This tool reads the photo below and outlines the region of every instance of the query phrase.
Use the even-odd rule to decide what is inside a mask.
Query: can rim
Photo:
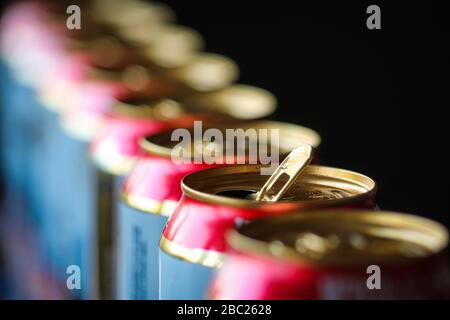
[[[177,205],[179,201],[172,200],[168,200],[160,201],[153,199],[122,191],[121,194],[121,199],[123,203],[132,208],[140,211],[143,213],[153,214],[168,217],[174,212]]]
[[[219,114],[223,114],[235,119],[255,120],[270,115],[276,110],[277,104],[277,100],[273,93],[265,89],[250,85],[239,83],[234,83],[227,86],[210,91],[194,92],[184,96],[182,101],[187,105],[191,105],[202,112],[213,112]]]
[[[120,82],[122,79],[122,75],[123,69],[119,69],[109,68],[97,66],[91,66],[88,72],[88,80],[91,81],[95,81],[116,82]]]
[[[187,262],[198,264],[208,267],[213,268],[220,268],[223,263],[224,258],[226,254],[219,252],[211,250],[207,250],[199,248],[189,248],[182,245],[176,243],[168,239],[163,235],[161,235],[160,243],[159,245],[161,250],[165,253],[172,256]]]
[[[334,210],[320,210],[304,211],[287,215],[279,216],[271,216],[253,220],[247,224],[227,232],[226,239],[229,246],[234,249],[245,254],[255,255],[263,257],[280,259],[284,261],[313,266],[319,266],[323,265],[332,266],[353,266],[363,264],[377,263],[384,264],[397,264],[427,259],[444,251],[448,244],[449,240],[449,236],[447,228],[438,222],[430,219],[410,214],[391,211],[350,210],[340,209]],[[356,221],[354,220],[383,223],[387,226],[390,224],[396,226],[399,231],[401,227],[414,229],[424,232],[428,232],[430,236],[434,236],[436,239],[435,243],[430,243],[431,249],[429,255],[418,257],[411,257],[395,255],[387,255],[383,257],[377,257],[377,261],[373,261],[373,256],[356,256],[352,259],[338,260],[315,260],[307,257],[289,246],[284,246],[282,250],[271,250],[270,243],[267,241],[258,240],[243,234],[242,230],[268,225],[290,223],[295,220],[327,219]],[[414,235],[406,233],[410,240],[414,241]],[[416,242],[424,243],[416,239]]]
[[[231,58],[215,53],[206,53],[202,52],[197,54],[189,60],[189,62],[181,66],[174,68],[165,70],[168,77],[177,81],[198,92],[207,92],[217,90],[219,90],[228,86],[238,78],[239,72],[239,68],[236,63]]]
[[[62,129],[65,133],[71,137],[84,142],[88,143],[92,141],[101,130],[104,124],[104,118],[100,115],[84,113],[85,112],[70,112],[60,117],[59,122]]]
[[[260,165],[229,165],[213,168],[209,168],[189,174],[183,178],[181,185],[183,193],[190,198],[199,201],[207,203],[246,208],[260,208],[268,206],[286,205],[293,204],[299,206],[304,210],[326,207],[350,205],[374,198],[377,190],[377,185],[375,181],[369,177],[353,171],[337,168],[324,166],[310,165],[303,174],[313,174],[322,173],[324,177],[329,178],[339,174],[343,180],[355,182],[368,191],[343,198],[330,200],[298,201],[286,201],[273,203],[261,202],[245,199],[232,198],[200,191],[190,186],[193,180],[203,181],[204,177],[210,175],[212,172],[232,174],[258,171],[264,166]]]
[[[234,121],[212,122],[211,121],[205,129],[214,127],[220,130],[236,128],[248,129],[254,126],[258,128],[276,129],[280,129],[288,134],[297,135],[299,138],[303,136],[308,144],[312,145],[315,150],[321,145],[321,138],[318,132],[305,126],[279,121],[259,120],[243,121],[245,120],[236,120]],[[141,148],[146,152],[153,155],[168,158],[170,158],[173,148],[169,147],[162,141],[169,136],[172,130],[169,130],[155,134],[147,136],[141,139],[139,143]],[[283,154],[288,154],[291,148],[285,148],[287,149]],[[295,147],[298,143],[298,140],[297,143],[291,147]]]
[[[119,176],[125,176],[129,174],[134,166],[137,158],[136,156],[132,156],[120,154],[115,154],[113,158],[109,155],[98,151],[90,152],[90,157],[93,162],[99,169],[104,171],[112,175]]]
[[[114,117],[134,119],[144,119],[144,120],[148,119],[163,120],[162,118],[158,118],[155,114],[155,108],[167,106],[171,105],[175,106],[181,110],[180,117],[185,114],[182,106],[174,100],[167,98],[160,98],[138,97],[130,97],[123,99],[117,99],[112,106],[110,113]]]

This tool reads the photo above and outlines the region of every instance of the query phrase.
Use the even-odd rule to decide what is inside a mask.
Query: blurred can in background
[[[109,224],[109,220],[104,223],[105,216],[96,216],[109,202],[105,196],[112,197],[115,183],[113,176],[125,174],[132,163],[131,159],[136,150],[126,144],[131,139],[162,129],[164,125],[150,117],[140,117],[121,118],[119,111],[112,108],[118,100],[137,93],[123,79],[124,69],[112,70],[91,67],[92,71],[87,79],[74,83],[70,89],[71,99],[63,110],[56,129],[47,145],[46,158],[41,158],[43,162],[37,167],[51,169],[51,175],[43,177],[45,198],[43,232],[48,241],[46,246],[50,248],[49,255],[53,265],[59,275],[70,265],[79,265],[82,270],[82,280],[85,290],[81,290],[81,297],[95,297],[106,298],[110,296],[105,288],[111,284],[111,279],[103,280],[107,273],[98,271],[98,266],[103,264],[102,254],[109,255],[108,250],[98,247],[98,239],[105,243],[104,226]],[[94,164],[89,157],[88,151],[91,141],[95,151]],[[104,170],[97,169],[100,164]],[[109,161],[105,161],[106,154]],[[150,93],[146,91],[142,95]]]
[[[334,210],[305,212],[284,216],[265,218],[252,221],[230,232],[227,238],[230,249],[224,264],[215,277],[210,288],[209,297],[216,299],[257,300],[290,300],[343,299],[347,300],[362,299],[444,299],[449,297],[450,279],[448,258],[444,253],[448,243],[448,232],[445,227],[436,222],[416,216],[391,212]]]
[[[271,203],[252,200],[252,195],[259,191],[268,177],[260,174],[261,165],[236,165],[203,170],[186,176],[182,182],[183,195],[175,211],[169,219],[160,240],[160,299],[203,299],[214,268],[219,268],[223,260],[225,248],[225,233],[230,229],[248,220],[270,215],[284,215],[300,210],[328,207],[341,207],[374,208],[375,204],[374,198],[376,189],[375,182],[370,178],[352,171],[320,166],[309,166],[295,182],[278,202]]]
[[[52,2],[42,1],[23,1],[9,5],[2,17],[1,38],[2,56],[10,68],[14,78],[5,92],[5,100],[2,104],[5,109],[2,128],[6,134],[1,137],[8,137],[7,143],[2,144],[2,150],[6,156],[4,171],[6,179],[12,181],[12,184],[8,182],[6,187],[7,193],[19,189],[23,196],[20,200],[14,196],[15,201],[21,201],[24,205],[22,210],[13,212],[14,216],[21,213],[26,215],[23,228],[14,225],[15,230],[22,230],[21,239],[27,239],[22,246],[33,252],[32,258],[26,254],[22,255],[22,261],[8,257],[17,262],[18,269],[29,264],[28,257],[34,266],[39,263],[43,264],[29,270],[32,274],[28,290],[37,284],[33,283],[41,278],[54,278],[52,270],[48,270],[47,243],[42,234],[38,231],[42,225],[42,217],[48,208],[43,206],[46,205],[45,182],[52,173],[39,166],[48,160],[47,153],[48,138],[53,139],[54,135],[58,130],[58,116],[46,110],[46,105],[39,100],[35,92],[44,78],[66,58],[66,43],[62,28],[57,28],[51,17],[54,8]],[[11,221],[21,221],[21,218],[13,217]],[[67,295],[61,294],[52,298],[62,298]],[[40,270],[38,274],[33,274],[33,270]],[[65,283],[65,274],[64,279],[57,284]],[[8,207],[19,207],[14,205]]]
[[[82,290],[75,291],[75,298],[93,298],[98,296],[98,273],[96,269],[96,226],[97,184],[96,169],[88,157],[88,144],[101,130],[106,117],[116,99],[135,92],[123,78],[124,70],[121,64],[114,68],[94,67],[86,63],[84,56],[70,56],[47,79],[47,84],[62,82],[64,86],[54,87],[48,90],[54,95],[45,95],[45,90],[41,90],[41,98],[49,104],[49,109],[58,111],[58,113],[48,112],[49,119],[46,123],[46,141],[39,149],[33,163],[35,169],[37,190],[35,206],[39,212],[44,242],[53,272],[62,278],[66,278],[66,269],[73,265],[80,267]],[[44,99],[49,98],[64,97],[66,99]]]
[[[132,65],[123,72],[123,79],[129,88],[135,90],[135,95],[129,95],[113,104],[112,112],[108,116],[101,131],[91,144],[91,155],[98,168],[98,204],[97,208],[98,254],[98,266],[100,281],[100,291],[105,293],[100,296],[113,297],[117,286],[114,282],[116,250],[112,236],[115,232],[117,195],[123,178],[133,167],[135,159],[143,154],[139,147],[139,139],[145,136],[168,128],[172,126],[184,126],[195,118],[202,119],[201,108],[196,104],[193,113],[185,110],[183,104],[179,101],[191,96],[208,94],[200,90],[213,90],[227,85],[237,77],[237,66],[229,59],[219,55],[204,53],[199,53],[192,58],[188,64],[167,70],[152,70],[152,66]],[[212,71],[215,76],[214,83],[207,83]],[[70,113],[66,120],[75,119]]]
[[[144,136],[167,129],[167,121],[156,118],[150,106],[146,108],[141,104],[126,103],[125,101],[115,103],[106,119],[102,130],[92,142],[90,148],[91,157],[96,166],[97,187],[94,193],[96,200],[94,217],[95,215],[96,222],[97,272],[99,276],[100,296],[111,298],[115,296],[116,285],[114,276],[115,272],[116,254],[115,245],[116,225],[115,200],[119,195],[119,191],[124,178],[131,170],[137,157],[142,154],[138,141]]]
[[[145,155],[139,157],[134,168],[125,181],[122,193],[122,203],[117,205],[119,216],[118,231],[119,241],[118,278],[120,299],[158,299],[158,259],[159,239],[167,218],[173,211],[181,196],[180,182],[186,174],[215,165],[202,162],[198,163],[174,163],[171,155],[175,142],[171,140],[172,130],[147,137],[140,142]],[[307,129],[295,126],[284,128],[282,123],[258,121],[225,121],[230,116],[226,112],[225,103],[235,108],[239,106],[245,108],[249,101],[247,97],[251,96],[251,102],[259,101],[259,116],[264,116],[272,112],[275,106],[275,99],[270,93],[258,88],[239,85],[232,86],[215,92],[206,94],[205,99],[209,100],[209,109],[203,109],[203,115],[192,115],[190,125],[187,120],[183,127],[193,138],[195,134],[192,125],[196,123],[203,123],[219,129],[225,132],[226,128],[259,128],[267,126],[274,128],[283,128],[289,133],[292,140],[305,138]],[[188,105],[183,107],[187,112],[199,111],[198,106]],[[218,104],[212,97],[221,96],[223,100]],[[197,141],[191,140],[192,144],[201,143],[202,137],[197,137]],[[200,120],[203,116],[206,121],[192,123],[192,119]]]
[[[1,71],[2,98],[1,105],[0,125],[1,135],[1,169],[2,182],[5,199],[9,197],[8,193],[20,194],[25,200],[29,191],[29,168],[28,164],[29,158],[30,148],[38,142],[41,132],[39,117],[42,106],[36,100],[32,90],[12,78],[12,71],[2,63],[0,67]]]
[[[50,55],[58,56],[58,51],[52,40],[54,34],[46,29],[44,5],[34,2],[22,2],[6,8],[1,20],[1,35],[0,33],[2,59],[9,70],[2,70],[2,87],[3,91],[2,98],[2,150],[3,174],[6,190],[10,191],[14,189],[24,195],[24,199],[30,191],[29,176],[29,160],[30,150],[41,141],[42,120],[43,108],[36,99],[32,88],[36,81],[34,72],[36,68],[32,62],[33,58],[43,57],[39,65],[48,67],[52,63],[51,59],[43,58]],[[36,41],[42,37],[43,41]]]
[[[47,19],[44,29],[50,31],[46,39],[56,44],[57,50],[44,50],[43,54],[50,63],[46,68],[41,65],[32,74],[31,81],[45,107],[41,123],[43,131],[41,143],[34,145],[31,152],[31,167],[30,182],[32,211],[37,218],[44,250],[52,271],[65,283],[67,267],[76,266],[81,270],[81,290],[72,291],[74,298],[92,298],[98,296],[97,274],[95,266],[96,219],[95,215],[97,182],[102,184],[103,180],[97,181],[95,168],[87,158],[87,147],[89,142],[99,131],[103,124],[104,117],[116,99],[136,90],[148,90],[140,87],[141,83],[127,73],[129,65],[136,63],[147,63],[145,54],[139,54],[149,48],[138,47],[114,36],[112,30],[117,31],[115,25],[106,28],[88,18],[89,8],[83,8],[83,28],[79,30],[68,30],[65,23],[67,16],[65,12],[66,6],[62,5],[63,11],[46,11]],[[158,34],[159,38],[155,45],[166,41],[166,37]],[[35,76],[41,76],[40,82],[34,81]],[[179,38],[174,42],[178,43],[183,38]],[[178,26],[172,26],[176,31]],[[153,52],[154,48],[148,50]]]
[[[34,196],[31,202],[39,217],[41,234],[52,271],[63,281],[67,276],[66,270],[71,266],[78,266],[81,271],[81,290],[73,290],[73,298],[95,298],[97,289],[94,254],[95,230],[95,203],[96,187],[95,168],[88,158],[88,144],[102,126],[101,121],[114,99],[127,93],[128,89],[121,79],[121,70],[108,70],[90,66],[85,55],[76,54],[71,54],[56,68],[49,74],[40,89],[40,97],[47,107],[44,142],[36,148],[32,163],[34,176]],[[52,83],[66,83],[65,87],[53,85],[52,92],[65,96],[65,99],[56,100],[46,99],[44,87]],[[83,114],[69,122],[66,116],[69,113],[73,115]]]

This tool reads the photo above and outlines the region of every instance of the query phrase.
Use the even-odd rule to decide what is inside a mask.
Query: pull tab
[[[307,144],[301,144],[294,149],[284,160],[267,181],[256,196],[256,201],[263,201],[274,202],[278,201],[286,191],[290,188],[297,178],[306,168],[310,163],[312,159],[312,154],[313,150],[311,146]],[[276,194],[276,190],[271,190],[275,184],[283,175],[287,175],[289,177],[287,181]]]

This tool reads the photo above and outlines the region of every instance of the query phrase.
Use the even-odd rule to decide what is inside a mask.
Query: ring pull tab
[[[312,159],[313,150],[311,146],[307,144],[301,144],[291,151],[291,152],[277,168],[257,194],[256,197],[256,201],[261,201],[274,202],[278,201],[283,195],[292,185],[299,176],[306,168],[310,163]],[[272,189],[277,181],[284,175],[288,175],[288,179],[278,192]]]

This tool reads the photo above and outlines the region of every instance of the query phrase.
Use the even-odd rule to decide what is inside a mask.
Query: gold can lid
[[[125,68],[130,65],[142,63],[143,61],[139,54],[138,49],[133,47],[118,37],[111,34],[103,34],[96,37],[83,46],[85,51],[89,52],[92,60],[92,64],[97,67],[114,69],[118,70],[122,68]]]
[[[89,75],[91,79],[115,81],[121,82],[132,91],[141,91],[143,96],[147,90],[149,96],[155,95],[160,88],[162,90],[160,96],[169,97],[179,97],[185,99],[188,104],[197,108],[207,110],[212,108],[219,109],[228,109],[238,116],[253,112],[261,112],[265,115],[274,110],[275,99],[271,94],[264,90],[253,87],[241,85],[229,85],[238,77],[238,68],[233,61],[223,56],[212,54],[205,54],[199,55],[183,67],[168,69],[162,69],[153,65],[151,61],[144,61],[138,51],[128,47],[119,39],[112,36],[104,36],[93,41],[89,48],[94,59],[95,66],[91,68]],[[240,109],[244,103],[247,108],[247,113],[243,113]],[[169,91],[163,90],[162,85],[166,87]],[[249,118],[255,118],[250,114]]]
[[[153,27],[151,32],[150,30],[148,34],[148,44],[142,43],[147,46],[143,48],[143,54],[154,64],[164,68],[173,68],[183,66],[189,63],[198,56],[198,51],[202,49],[204,45],[202,36],[196,31],[188,27],[177,25],[162,24]]]
[[[112,108],[112,114],[129,118],[148,118],[165,120],[176,119],[182,116],[185,112],[184,107],[174,100],[165,98],[131,98],[116,102]]]
[[[165,28],[166,24],[161,24],[157,22],[147,22],[147,23],[136,26],[129,28],[121,28],[117,29],[117,34],[129,43],[139,47],[143,48],[154,45],[159,33]]]
[[[115,65],[103,66],[98,65],[89,69],[88,74],[88,80],[114,82],[121,85],[130,91],[130,96],[128,99],[132,102],[143,103],[143,97],[149,97],[151,104],[155,98],[175,97],[182,94],[186,89],[183,84],[177,83],[161,74],[154,72],[145,65],[137,63],[131,63],[134,62],[130,60],[114,61],[110,60]],[[105,60],[103,64],[108,64]],[[136,101],[132,100],[139,99]]]
[[[242,146],[246,151],[251,145],[253,146],[258,143],[258,137],[261,130],[271,131],[272,130],[278,130],[280,140],[273,142],[269,133],[267,137],[267,147],[270,151],[272,143],[276,144],[282,155],[287,154],[302,141],[316,148],[319,147],[321,139],[319,134],[314,130],[298,125],[274,121],[259,120],[251,121],[234,120],[234,121],[211,122],[203,123],[202,130],[207,130],[211,128],[219,130],[225,138],[226,136],[226,131],[232,129],[242,129],[244,134],[247,129],[254,129],[257,135],[249,135],[244,146],[234,144],[233,149],[237,154]],[[172,131],[166,131],[149,136],[142,139],[140,144],[143,149],[151,154],[166,157],[171,157],[172,149],[180,142],[172,140]],[[191,137],[195,137],[195,126],[191,127],[185,129],[189,131]],[[201,142],[194,139],[190,142],[193,149],[196,144]],[[204,137],[198,137],[199,140]]]
[[[153,83],[154,88],[158,86],[162,89],[151,93],[147,90],[136,90],[135,94],[119,101],[113,105],[113,113],[125,116],[133,116],[153,117],[161,119],[176,119],[184,115],[207,115],[217,117],[218,120],[231,119],[241,116],[247,119],[263,117],[271,113],[275,107],[275,98],[267,91],[254,87],[239,85],[235,85],[219,90],[213,92],[201,93],[191,91],[186,95],[186,91],[163,81],[159,82],[156,78]],[[120,79],[129,88],[139,89],[139,84],[146,83],[152,79],[151,75],[138,67],[133,75],[129,75],[129,80],[126,76],[128,73],[104,70],[97,70],[97,78],[101,77],[108,80]],[[240,109],[240,113],[235,112]]]
[[[385,211],[347,210],[312,211],[255,220],[241,226],[227,235],[228,242],[233,248],[248,254],[259,255],[296,262],[303,264],[339,266],[366,265],[374,263],[399,263],[429,257],[444,250],[448,244],[448,231],[444,226],[434,221],[414,215]]]
[[[239,69],[236,63],[227,57],[221,55],[209,53],[203,53],[193,56],[188,63],[180,67],[166,71],[167,76],[186,84],[191,88],[198,91],[208,91],[220,89],[235,81],[239,75]]]
[[[353,171],[323,166],[309,165],[279,200],[276,204],[291,204],[304,210],[349,205],[362,203],[373,199],[376,192],[376,183],[371,178]],[[207,203],[250,208],[261,207],[272,204],[255,200],[255,195],[263,187],[267,180],[267,175],[262,175],[261,171],[264,166],[260,165],[248,164],[244,165],[231,165],[207,169],[193,173],[185,177],[182,182],[183,193],[192,198]],[[286,184],[287,177],[281,176],[278,180],[281,186]]]
[[[277,101],[274,95],[268,91],[257,87],[241,84],[234,84],[224,88],[208,92],[194,92],[181,98],[181,102],[186,105],[191,106],[200,111],[205,110],[215,110],[213,112],[225,114],[237,119],[255,119],[264,117],[274,112],[277,105]]]
[[[87,78],[90,80],[99,81],[107,81],[118,82],[122,81],[123,73],[123,69],[120,69],[104,67],[96,66],[98,67],[92,67],[88,70],[87,74]]]
[[[175,20],[175,16],[172,10],[164,4],[155,2],[148,2],[137,0],[94,0],[92,3],[90,8],[95,15],[96,18],[101,22],[113,25],[119,28],[127,28],[131,29],[142,24],[154,23],[155,22],[160,23],[173,21]]]

